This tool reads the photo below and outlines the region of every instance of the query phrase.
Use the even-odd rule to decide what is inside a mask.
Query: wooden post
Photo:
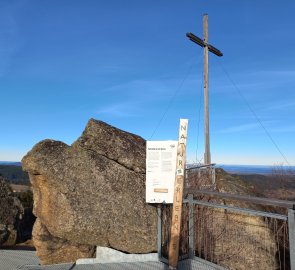
[[[205,146],[204,161],[204,165],[211,164],[210,142],[209,129],[209,98],[208,91],[209,87],[208,72],[208,16],[206,13],[203,18],[204,44],[204,105],[205,125]]]
[[[196,36],[192,33],[187,33],[186,36],[192,41],[198,45],[204,48],[204,99],[205,129],[205,145],[204,160],[204,164],[207,165],[211,164],[210,142],[209,133],[209,99],[208,90],[209,86],[208,73],[208,53],[209,51],[216,55],[220,57],[223,56],[222,52],[210,44],[208,42],[208,15],[204,13],[203,20],[203,30],[204,38],[202,39]]]
[[[179,253],[179,244],[181,228],[182,208],[183,195],[184,179],[185,172],[186,152],[187,131],[188,125],[188,119],[180,119],[179,140],[178,139],[177,157],[176,172],[174,188],[174,194],[172,216],[171,231],[170,235],[169,250],[168,256],[169,262],[169,269],[176,269],[178,261]]]

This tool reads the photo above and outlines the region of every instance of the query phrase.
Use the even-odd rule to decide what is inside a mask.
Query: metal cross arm
[[[192,33],[187,33],[186,35],[189,39],[202,47],[203,47],[207,46],[209,51],[216,55],[220,57],[223,56],[222,52],[213,46],[209,44],[208,44],[205,42],[200,38],[196,36]]]

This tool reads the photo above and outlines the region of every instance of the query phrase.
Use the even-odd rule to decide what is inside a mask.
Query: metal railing
[[[294,206],[295,202],[281,200],[230,194],[196,189],[186,189],[183,209],[182,230],[180,249],[180,259],[187,258],[196,259],[200,258],[228,269],[290,269],[295,270],[295,215]],[[171,205],[161,205],[158,209],[158,243],[159,257],[161,261],[167,262],[169,236],[170,232],[171,209]]]

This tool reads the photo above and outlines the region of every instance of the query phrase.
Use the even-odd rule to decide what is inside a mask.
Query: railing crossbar
[[[295,209],[295,202],[293,201],[275,199],[271,198],[271,199],[267,198],[253,197],[255,196],[238,195],[234,194],[224,193],[213,191],[194,189],[186,189],[185,192],[185,198],[188,194],[201,195],[207,195],[213,197],[219,197],[219,198],[235,200],[257,204],[273,206]]]
[[[287,220],[287,216],[278,214],[261,211],[254,210],[246,208],[242,208],[225,205],[218,204],[207,202],[197,200],[193,200],[192,203],[195,204],[222,209],[238,212],[240,213],[244,213],[249,215],[266,217],[279,219],[282,220]],[[188,199],[184,199],[184,203],[189,203],[189,201]]]
[[[209,167],[213,167],[217,164],[213,163],[212,164],[208,164],[195,166],[186,168],[185,170],[187,171],[194,170],[205,169]]]

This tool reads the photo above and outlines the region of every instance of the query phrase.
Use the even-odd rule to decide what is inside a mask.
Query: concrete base
[[[78,259],[75,264],[86,264],[107,263],[112,263],[131,262],[141,262],[154,261],[158,261],[158,253],[138,254],[126,254],[122,252],[106,247],[97,247],[96,254],[96,258],[92,258]]]

